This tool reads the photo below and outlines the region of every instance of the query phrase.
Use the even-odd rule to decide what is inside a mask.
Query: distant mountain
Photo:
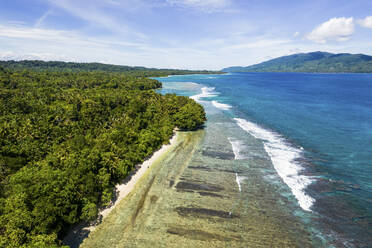
[[[229,67],[222,70],[224,72],[299,72],[322,73],[372,73],[372,56],[360,54],[350,54],[346,53],[336,54],[324,52],[313,52],[311,53],[301,53],[277,58],[255,65],[244,67]]]

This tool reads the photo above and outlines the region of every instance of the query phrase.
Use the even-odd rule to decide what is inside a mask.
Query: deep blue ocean
[[[316,74],[294,73],[232,73],[220,75],[197,75],[173,76],[166,78],[158,78],[164,84],[178,82],[191,82],[200,86],[196,92],[188,91],[181,92],[171,87],[164,92],[188,95],[199,101],[209,101],[217,108],[221,109],[244,130],[263,142],[266,151],[270,156],[274,166],[284,183],[288,185],[304,211],[316,215],[325,236],[342,239],[344,247],[372,247],[372,74]]]

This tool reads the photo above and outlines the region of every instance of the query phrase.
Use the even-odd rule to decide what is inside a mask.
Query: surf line
[[[234,154],[234,159],[236,160],[240,160],[245,159],[244,155],[241,154],[241,151],[244,146],[243,142],[239,140],[234,140],[234,139],[229,137],[228,139],[231,145],[232,145],[232,149]],[[236,180],[236,182],[238,186],[239,192],[243,191],[242,190],[241,186],[241,182],[246,178],[244,177],[240,177],[237,172],[235,172]]]
[[[272,131],[263,128],[256,124],[240,118],[233,118],[242,129],[263,142],[264,148],[270,158],[275,169],[284,182],[291,190],[301,208],[307,211],[312,211],[311,208],[315,200],[305,192],[305,188],[314,182],[314,178],[301,174],[303,167],[295,160],[301,157],[302,150],[289,145],[283,136]]]
[[[241,192],[241,184],[239,180],[239,177],[237,172],[235,172],[237,185],[238,185],[239,192]]]
[[[221,103],[217,101],[213,100],[212,102],[213,106],[222,110],[228,110],[232,108],[232,106],[227,104]]]
[[[202,91],[201,93],[190,97],[192,99],[198,102],[202,102],[201,98],[207,98],[214,97],[218,96],[219,93],[215,91],[214,92],[215,88],[213,87],[202,87],[201,90]]]

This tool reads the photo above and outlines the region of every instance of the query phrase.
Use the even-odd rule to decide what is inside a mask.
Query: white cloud
[[[53,13],[53,10],[50,9],[44,13],[36,22],[34,26],[36,27],[40,27],[43,23],[47,17]]]
[[[55,61],[63,61],[80,62],[63,54],[45,53],[17,53],[13,51],[9,51],[1,52],[0,50],[0,60],[34,60]]]
[[[193,8],[193,9],[205,12],[214,12],[224,10],[232,4],[231,0],[166,0],[169,4],[178,6],[180,7]]]
[[[350,39],[350,37],[354,32],[354,20],[351,16],[350,18],[341,17],[339,18],[333,18],[323,23],[318,26],[309,34],[308,34],[306,38],[317,43],[325,43],[328,41],[346,41]]]
[[[110,49],[108,48],[117,49],[135,49],[143,51],[148,50],[149,46],[145,43],[137,42],[125,41],[121,39],[114,39],[113,37],[101,38],[89,37],[74,31],[33,27],[29,27],[24,25],[15,24],[5,25],[0,24],[0,40],[11,41],[22,41],[26,43],[35,42],[41,44],[42,42],[46,42],[52,46],[56,45],[61,46],[67,49],[70,47],[87,47],[105,49],[103,48]],[[12,44],[14,42],[8,42],[8,44]]]
[[[291,42],[290,40],[274,39],[259,39],[255,41],[244,42],[239,44],[235,44],[230,46],[225,47],[225,49],[251,49],[264,48],[273,47],[281,45],[290,43]]]
[[[133,38],[138,38],[142,40],[149,38],[145,34],[141,33],[125,24],[125,20],[121,19],[120,22],[112,15],[108,14],[103,9],[109,5],[121,4],[123,2],[113,1],[107,1],[80,0],[82,1],[68,0],[61,1],[53,0],[47,0],[53,7],[62,9],[67,12],[73,15],[94,25],[102,27],[111,32],[127,36],[131,36]],[[120,6],[121,11],[125,6]],[[139,1],[138,6],[143,2]]]
[[[293,34],[294,37],[298,37],[300,34],[298,31]]]
[[[0,24],[0,60],[20,60],[27,59],[56,60],[82,62],[88,62],[105,61],[105,63],[128,65],[137,65],[150,67],[167,68],[175,68],[194,69],[201,68],[200,65],[195,64],[195,58],[206,64],[211,62],[208,52],[188,47],[161,47],[146,43],[128,42],[110,37],[101,38],[85,36],[74,31],[49,29],[30,27],[22,25],[4,25]]]
[[[98,45],[98,43],[89,40],[79,36],[78,34],[72,31],[59,30],[38,28],[28,27],[21,25],[0,25],[0,38],[4,38],[23,39],[41,41],[55,42],[59,42],[63,43],[67,45],[69,44],[90,45]]]
[[[368,16],[364,19],[357,20],[359,21],[357,22],[362,26],[368,28],[372,28],[372,16]]]

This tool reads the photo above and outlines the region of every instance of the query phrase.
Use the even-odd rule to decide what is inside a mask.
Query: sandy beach
[[[152,164],[157,160],[175,144],[178,137],[178,132],[175,132],[175,133],[171,139],[169,144],[164,145],[149,158],[140,165],[139,166],[140,168],[131,176],[130,180],[124,183],[116,185],[117,198],[116,200],[111,206],[100,211],[99,215],[101,215],[103,220],[107,217],[110,212],[118,205],[120,201],[128,195],[133,189],[138,181],[145,173]],[[94,226],[89,227],[90,231],[94,230]]]
[[[155,162],[175,145],[179,136],[179,132],[175,131],[173,136],[170,140],[169,144],[165,144],[148,159],[141,164],[136,167],[140,168],[134,172],[128,179],[124,179],[123,183],[116,185],[115,189],[117,193],[117,197],[113,203],[108,207],[103,209],[99,212],[97,220],[92,224],[83,223],[71,229],[64,239],[63,242],[71,247],[79,247],[80,243],[94,230],[99,226],[99,225],[115,208],[135,187],[137,183],[144,175],[153,163]]]

